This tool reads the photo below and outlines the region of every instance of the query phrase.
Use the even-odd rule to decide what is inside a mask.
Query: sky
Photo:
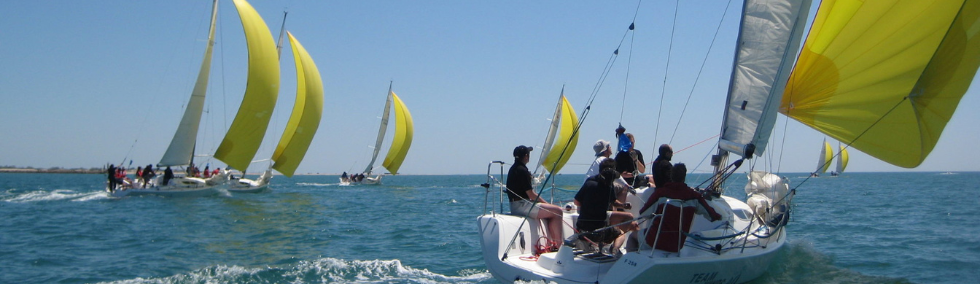
[[[715,152],[729,76],[741,2],[697,1],[676,6],[670,1],[562,1],[251,1],[277,38],[284,11],[289,11],[285,26],[309,52],[317,64],[324,83],[324,106],[320,128],[296,174],[361,172],[370,159],[389,83],[411,112],[414,120],[415,137],[400,174],[485,174],[490,161],[512,162],[511,153],[516,145],[542,146],[561,89],[581,116],[594,89],[599,88],[582,127],[578,146],[562,173],[585,173],[593,158],[592,144],[598,139],[613,140],[614,129],[621,123],[633,134],[648,163],[656,156],[656,146],[669,142],[677,152],[673,162],[683,162],[697,172],[711,171],[705,159]],[[211,7],[211,1],[70,1],[8,1],[0,15],[0,166],[86,168],[133,161],[132,167],[159,162],[176,129],[201,64]],[[245,89],[246,51],[240,20],[231,1],[221,0],[210,87],[196,155],[213,155],[237,109]],[[980,124],[980,87],[975,85],[965,94],[934,151],[918,168],[906,169],[883,162],[851,148],[849,172],[940,171],[980,171],[975,147],[980,141],[976,124]],[[780,115],[768,154],[758,162],[781,172],[813,172],[823,139],[838,144],[817,131]],[[269,159],[282,133],[294,101],[296,80],[292,56],[285,46],[277,109],[255,160]],[[617,46],[621,50],[601,85],[599,79]],[[197,163],[223,167],[223,162],[200,156]],[[267,168],[268,161],[259,161],[251,165],[250,172]],[[635,15],[636,32],[626,32]],[[384,157],[388,142],[384,144],[378,164]]]

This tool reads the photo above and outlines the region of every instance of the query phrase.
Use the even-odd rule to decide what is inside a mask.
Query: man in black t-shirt
[[[514,149],[513,154],[515,159],[514,163],[509,170],[506,180],[507,192],[510,202],[511,214],[528,217],[534,219],[541,219],[546,220],[546,225],[548,229],[549,249],[556,251],[561,244],[563,239],[562,234],[562,223],[563,213],[561,208],[556,205],[550,204],[536,194],[532,185],[532,175],[526,165],[529,161],[529,156],[533,148],[528,146],[520,145]]]

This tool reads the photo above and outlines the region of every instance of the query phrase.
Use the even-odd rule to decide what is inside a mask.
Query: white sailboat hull
[[[381,184],[384,175],[378,175],[373,177],[367,176],[360,180],[356,181],[351,178],[346,179],[342,178],[339,178],[339,185],[343,186],[356,185],[362,184],[365,185],[377,185]]]
[[[268,190],[269,182],[265,182],[263,183],[247,179],[238,179],[237,183],[233,183],[228,186],[227,191],[234,193],[257,193],[262,192]]]
[[[171,179],[168,185],[159,185],[159,179],[152,180],[144,189],[141,184],[133,188],[129,188],[117,189],[113,191],[107,191],[110,197],[138,196],[147,195],[152,195],[172,197],[188,197],[211,196],[219,194],[219,188],[225,185],[226,177],[222,174],[211,178],[181,177]]]
[[[381,184],[383,176],[384,175],[377,175],[379,176],[371,177],[365,177],[360,183],[368,185],[374,185]]]
[[[607,255],[602,258],[590,258],[590,253],[584,253],[566,245],[561,247],[559,251],[541,254],[537,260],[533,260],[534,242],[541,234],[541,223],[529,222],[521,226],[524,217],[500,214],[487,214],[477,217],[484,259],[491,274],[501,282],[512,282],[516,280],[564,283],[743,283],[757,278],[767,270],[772,260],[785,243],[785,230],[779,230],[777,234],[765,239],[751,236],[736,248],[730,246],[720,253],[700,249],[689,241],[677,254],[649,248],[628,252],[619,257]],[[734,211],[748,210],[748,204],[726,197],[712,201],[728,203],[733,210],[722,215],[733,216]],[[574,224],[578,214],[567,210],[564,219],[565,224]],[[734,227],[747,226],[749,220],[740,220],[737,216],[733,219]],[[693,228],[702,227],[712,222],[703,219],[695,221]],[[570,236],[573,231],[566,225],[564,236]],[[507,245],[517,236],[513,246]],[[743,211],[738,216],[745,216]],[[752,224],[757,229],[759,224]]]
[[[231,193],[257,193],[262,192],[268,190],[269,186],[271,182],[272,174],[271,169],[266,171],[258,178],[254,180],[243,178],[238,178],[240,179],[230,181],[228,186],[227,191]]]

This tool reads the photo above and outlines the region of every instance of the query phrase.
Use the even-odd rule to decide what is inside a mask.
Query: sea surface
[[[478,242],[476,217],[484,211],[487,175],[415,176],[387,176],[381,186],[340,186],[336,176],[275,176],[271,191],[254,194],[221,194],[213,197],[171,198],[153,196],[116,198],[105,197],[103,176],[87,174],[0,174],[0,283],[496,283],[484,265]],[[789,229],[789,242],[766,274],[750,283],[980,283],[980,172],[958,173],[846,173],[840,177],[807,178],[805,174],[786,174],[798,188]],[[583,180],[583,175],[558,175],[555,199],[568,201]],[[743,197],[744,174],[736,175],[726,194]],[[693,187],[701,177],[688,178]]]

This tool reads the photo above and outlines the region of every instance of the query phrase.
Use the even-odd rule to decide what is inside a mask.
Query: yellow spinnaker
[[[780,112],[836,139],[888,163],[909,168],[918,166],[932,150],[962,97],[969,87],[980,64],[980,39],[976,36],[980,30],[980,1],[930,0],[905,1],[885,0],[866,1],[838,0],[822,3],[782,99]]]
[[[550,173],[555,174],[564,166],[572,155],[577,145],[578,139],[578,134],[573,132],[578,126],[578,119],[571,105],[568,101],[566,97],[562,95],[561,98],[562,103],[561,114],[561,123],[560,134],[555,144],[551,149],[548,155],[542,164]],[[562,151],[566,152],[562,156]]]
[[[244,171],[254,157],[265,135],[277,99],[280,76],[279,62],[275,43],[268,28],[255,9],[244,0],[233,0],[241,19],[247,41],[249,54],[247,86],[243,100],[238,112],[226,135],[213,156],[224,162],[230,167]]]
[[[294,38],[292,34],[287,32],[294,56],[297,78],[297,93],[293,110],[272,159],[276,162],[272,167],[288,177],[292,176],[305,155],[318,128],[322,116],[323,98],[323,88],[322,81],[319,71],[311,57],[302,45]]]
[[[394,104],[394,108],[396,117],[395,134],[393,138],[391,146],[382,165],[392,174],[396,174],[407,154],[412,142],[413,136],[413,123],[410,112],[404,104],[396,94],[391,92]]]

